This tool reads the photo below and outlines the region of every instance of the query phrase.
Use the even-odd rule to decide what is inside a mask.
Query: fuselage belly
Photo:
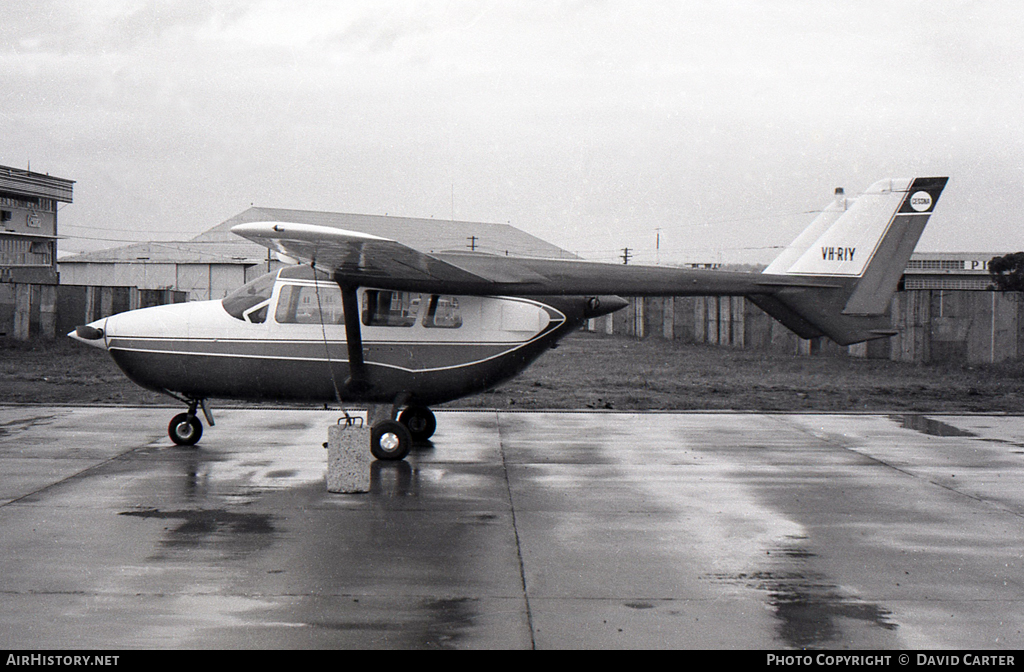
[[[408,392],[410,400],[426,405],[437,404],[488,389],[518,374],[571,328],[564,324],[538,338],[511,348],[507,345],[451,344],[378,345],[364,343],[365,360],[370,372],[371,388],[357,395],[346,391],[344,385],[350,374],[345,342],[287,344],[288,351],[308,351],[306,356],[271,352],[282,348],[254,342],[244,344],[247,355],[203,352],[198,343],[186,341],[177,343],[193,347],[173,349],[166,347],[154,348],[152,343],[140,344],[137,339],[113,339],[110,348],[112,358],[128,377],[141,386],[158,391],[171,391],[193,398],[222,398],[246,400],[277,400],[323,402],[390,402],[399,394]],[[319,350],[319,356],[309,356],[309,350]],[[420,365],[417,369],[408,366],[410,360]]]

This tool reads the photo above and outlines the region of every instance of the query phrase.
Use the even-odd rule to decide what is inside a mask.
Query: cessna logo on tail
[[[856,248],[844,247],[821,247],[822,259],[826,261],[830,261],[853,262]]]
[[[933,201],[931,196],[928,192],[922,191],[917,191],[911,197],[910,204],[913,210],[917,212],[924,212],[929,210],[932,206]]]

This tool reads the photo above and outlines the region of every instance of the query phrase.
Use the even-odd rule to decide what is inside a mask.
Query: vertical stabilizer
[[[948,178],[917,178],[912,179],[891,179],[878,181],[840,212],[835,202],[829,205],[818,219],[832,219],[831,225],[819,227],[817,220],[796,240],[790,248],[766,269],[765,273],[830,277],[864,277],[873,265],[887,265],[897,260],[890,256],[903,247],[891,245],[894,238],[903,239],[916,232],[911,247],[915,246]],[[898,270],[903,272],[905,260]]]
[[[838,199],[830,204],[797,240],[764,271],[765,276],[775,276],[778,285],[786,287],[784,278],[796,276],[822,282],[822,289],[791,287],[782,289],[771,296],[750,297],[760,306],[802,336],[826,335],[842,344],[890,335],[883,318],[912,253],[947,182],[947,176],[880,180],[855,199]]]

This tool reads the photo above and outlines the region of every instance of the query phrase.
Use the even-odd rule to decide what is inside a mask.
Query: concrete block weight
[[[370,444],[370,427],[359,418],[352,418],[355,422],[347,423],[343,421],[329,427],[327,448],[328,452],[327,487],[329,492],[350,494],[370,492],[370,465],[372,458],[369,448]]]

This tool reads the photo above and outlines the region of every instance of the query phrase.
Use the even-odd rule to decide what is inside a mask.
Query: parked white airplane
[[[168,434],[177,444],[195,445],[204,430],[197,409],[213,424],[204,400],[211,398],[295,400],[391,405],[389,418],[372,426],[371,450],[378,459],[403,459],[413,440],[426,440],[437,426],[429,406],[485,390],[519,373],[543,352],[589,319],[627,306],[621,296],[744,295],[803,338],[827,336],[841,345],[893,335],[886,311],[906,264],[947,181],[947,177],[880,180],[856,199],[836,198],[762,274],[598,263],[581,260],[503,256],[469,252],[430,252],[402,243],[403,232],[391,223],[387,237],[371,225],[344,229],[301,222],[273,221],[238,224],[232,231],[306,265],[289,266],[251,281],[222,300],[158,306],[114,315],[78,328],[71,337],[107,350],[127,376],[143,387],[166,393],[188,404],[188,410],[172,419]]]

